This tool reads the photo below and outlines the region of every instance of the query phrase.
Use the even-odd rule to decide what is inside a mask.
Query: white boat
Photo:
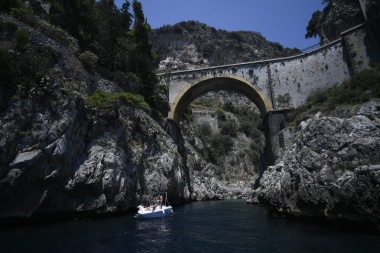
[[[153,198],[149,197],[147,205],[140,205],[137,207],[138,211],[135,217],[140,218],[158,218],[173,215],[173,210],[171,205],[170,207],[167,197],[167,193],[165,192],[159,192],[154,194]]]

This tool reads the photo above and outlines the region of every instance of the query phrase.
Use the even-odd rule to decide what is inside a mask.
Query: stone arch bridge
[[[158,74],[161,84],[168,86],[168,102],[170,106],[168,116],[179,128],[181,117],[188,105],[196,98],[210,91],[229,90],[243,94],[255,103],[261,114],[264,122],[267,147],[269,154],[269,163],[274,163],[281,148],[285,148],[285,141],[279,133],[284,126],[285,120],[285,111],[300,106],[305,100],[317,90],[327,88],[342,82],[347,79],[353,74],[369,67],[370,61],[365,44],[367,33],[364,25],[360,25],[341,34],[341,38],[315,50],[291,57],[204,68],[199,69]]]

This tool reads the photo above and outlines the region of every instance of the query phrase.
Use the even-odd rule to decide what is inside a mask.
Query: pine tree
[[[312,17],[308,24],[308,25],[306,28],[307,32],[305,36],[306,39],[309,38],[320,36],[319,31],[320,33],[320,26],[319,22],[322,14],[322,12],[318,10],[312,14]]]
[[[0,11],[10,12],[12,8],[25,8],[25,5],[22,0],[1,0],[0,3]]]
[[[149,42],[149,36],[151,28],[144,16],[144,15],[140,1],[134,0],[132,4],[134,15],[134,21],[132,29],[129,34],[133,45],[131,48],[130,57],[130,63],[129,63],[131,72],[136,73],[140,82],[140,88],[139,92],[146,100],[151,107],[158,109],[164,114],[168,109],[167,103],[165,101],[162,97],[165,93],[165,88],[158,85],[158,80],[154,72],[154,67],[153,63],[157,56],[155,54],[152,50],[152,46]]]

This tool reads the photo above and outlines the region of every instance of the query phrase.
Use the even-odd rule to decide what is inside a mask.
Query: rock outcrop
[[[47,82],[44,88],[35,93],[30,90],[24,95],[14,95],[3,100],[0,109],[0,219],[40,217],[50,217],[101,215],[125,211],[135,207],[144,196],[150,192],[159,190],[168,192],[170,203],[174,204],[198,200],[221,199],[232,197],[241,197],[244,189],[232,189],[214,177],[212,167],[204,171],[207,164],[197,151],[187,144],[180,147],[165,131],[170,127],[165,120],[153,120],[149,115],[149,111],[122,105],[99,108],[91,108],[85,99],[96,90],[111,92],[123,92],[116,83],[103,79],[98,75],[86,70],[73,52],[36,29],[9,16],[1,15],[1,22],[24,29],[27,33],[32,47],[43,48],[41,57],[50,56],[45,73]],[[2,45],[11,55],[14,51],[8,37],[2,35],[1,39],[5,41]]]
[[[196,21],[188,21],[186,22],[181,22],[172,26],[169,25],[156,29],[152,32],[153,42],[153,46],[160,56],[160,60],[158,68],[159,72],[195,69],[204,67],[254,61],[256,60],[288,56],[294,54],[301,53],[297,48],[291,49],[285,48],[278,43],[267,41],[263,36],[258,33],[246,31],[229,32],[224,30],[219,30]]]
[[[242,116],[227,111],[212,109],[195,108],[192,109],[191,119],[182,121],[182,133],[191,146],[205,159],[205,165],[196,170],[196,174],[208,178],[216,178],[232,192],[242,192],[241,196],[246,196],[246,192],[251,188],[252,183],[258,176],[259,159],[263,152],[265,144],[264,134],[256,129],[257,124],[261,124],[252,119],[243,121]],[[243,106],[241,111],[251,109],[247,106]],[[220,105],[225,105],[222,101]],[[217,95],[224,94],[219,92]],[[216,99],[213,95],[212,99]]]
[[[121,108],[116,111],[112,108],[108,111],[95,112],[90,117],[81,98],[76,98],[76,101],[71,102],[59,116],[54,120],[50,114],[60,114],[55,109],[45,113],[46,108],[36,108],[28,113],[31,125],[25,134],[20,131],[28,120],[21,116],[16,117],[9,113],[9,117],[1,122],[4,127],[1,132],[2,136],[1,149],[3,154],[1,164],[0,197],[1,203],[0,212],[1,218],[24,217],[47,214],[64,213],[75,215],[85,212],[89,212],[102,214],[125,210],[136,205],[141,196],[152,190],[168,190],[174,202],[179,202],[190,197],[180,155],[178,154],[176,145],[163,129],[142,110],[133,108]],[[27,108],[33,108],[31,101]],[[12,104],[10,108],[16,108]]]
[[[291,137],[294,142],[292,148],[286,151],[278,164],[267,169],[260,180],[261,185],[255,192],[254,196],[259,202],[267,204],[277,213],[293,216],[322,217],[329,219],[339,219],[380,223],[380,101],[376,100],[363,105],[356,111],[352,108],[348,114],[354,115],[347,118],[337,117],[324,117],[319,113],[308,120],[301,123],[302,129]]]
[[[321,42],[326,43],[332,41],[340,37],[340,34],[344,31],[364,22],[363,14],[360,8],[359,1],[351,0],[331,0],[328,4],[323,11],[320,21],[321,32],[319,33],[321,36]]]
[[[321,13],[318,23],[318,34],[320,37],[322,45],[340,38],[341,33],[357,25],[367,22],[367,26],[373,34],[371,36],[375,37],[377,41],[379,41],[378,30],[379,29],[380,1],[376,0],[367,0],[363,1],[349,0],[329,0],[327,5]]]

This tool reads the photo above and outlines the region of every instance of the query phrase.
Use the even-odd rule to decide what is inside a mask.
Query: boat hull
[[[150,208],[140,209],[136,215],[137,218],[148,218],[146,219],[154,218],[158,218],[173,215],[173,210],[171,206],[164,206],[161,208],[155,208],[153,211],[153,208]]]

